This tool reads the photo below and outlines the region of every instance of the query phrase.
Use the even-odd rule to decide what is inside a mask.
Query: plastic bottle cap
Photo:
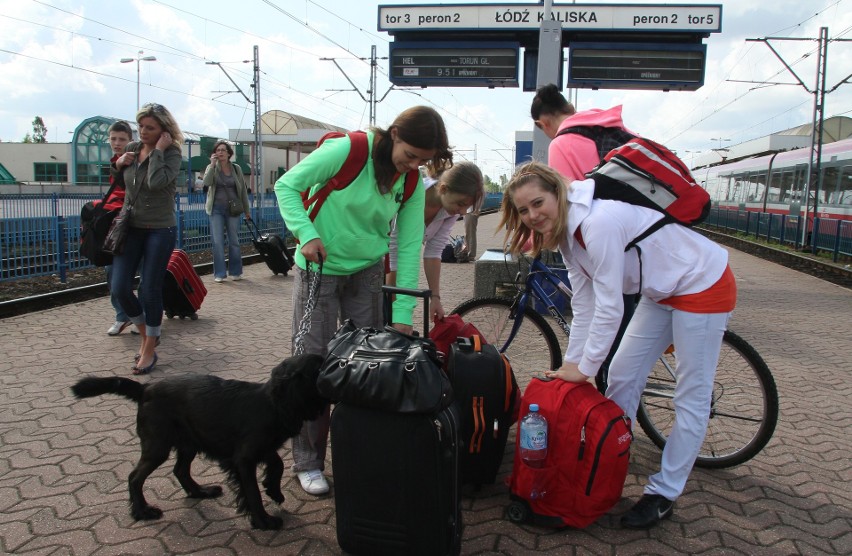
[[[538,412],[539,410],[539,405],[534,403],[529,405],[529,411],[534,412]]]

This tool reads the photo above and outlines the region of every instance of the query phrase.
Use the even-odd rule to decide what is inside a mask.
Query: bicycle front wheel
[[[763,449],[773,435],[778,418],[779,404],[776,386],[768,366],[756,351],[745,340],[727,330],[724,335],[714,383],[708,428],[695,465],[704,468],[728,468],[748,461]],[[637,411],[637,420],[643,430],[658,447],[663,448],[675,420],[673,400],[676,383],[674,371],[676,354],[665,354],[655,366],[648,380]]]
[[[562,356],[558,340],[550,324],[538,313],[529,307],[524,307],[523,320],[517,334],[504,353],[509,360],[519,383],[523,388],[533,376],[541,376],[544,371],[561,367]],[[460,315],[465,321],[474,325],[479,331],[487,342],[494,345],[499,349],[503,347],[514,323],[515,316],[512,312],[513,300],[495,297],[473,298],[459,305],[453,312]]]

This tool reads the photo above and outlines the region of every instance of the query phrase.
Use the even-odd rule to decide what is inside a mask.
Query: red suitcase
[[[180,249],[174,249],[169,261],[163,287],[163,305],[166,316],[171,319],[176,316],[182,319],[188,317],[192,320],[197,320],[197,313],[207,293],[207,290],[192,264],[186,252]]]

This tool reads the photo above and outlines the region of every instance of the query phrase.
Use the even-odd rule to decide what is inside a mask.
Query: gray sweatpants
[[[311,317],[311,329],[303,338],[304,353],[327,355],[327,345],[343,322],[350,318],[357,327],[383,327],[383,300],[381,289],[384,278],[384,265],[382,260],[371,267],[351,275],[339,276],[322,275],[317,295],[317,302]],[[304,422],[301,433],[292,439],[293,471],[298,472],[319,469],[324,469],[330,421],[330,408],[315,420]],[[308,297],[308,273],[296,266],[294,278],[292,336],[291,347],[295,353],[294,341],[303,318]]]

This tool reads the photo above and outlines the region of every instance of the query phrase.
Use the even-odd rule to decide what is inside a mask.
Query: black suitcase
[[[509,361],[495,346],[484,343],[478,335],[470,338],[459,338],[451,344],[448,356],[447,372],[453,387],[454,404],[458,407],[460,418],[460,434],[464,448],[460,457],[460,474],[462,483],[477,486],[494,484],[504,457],[509,430],[517,419],[521,394]]]
[[[369,556],[431,556],[458,555],[461,549],[462,523],[459,465],[460,440],[458,434],[459,421],[458,410],[453,404],[436,414],[403,414],[386,412],[339,402],[331,415],[331,446],[338,545],[349,554]],[[428,337],[428,290],[409,290],[385,287],[384,294],[413,294],[424,298],[426,321],[423,335]]]
[[[459,446],[457,409],[453,404],[436,415],[408,414],[395,414],[340,403],[336,405],[331,418],[331,444],[338,545],[347,553],[366,556],[431,556],[458,555],[461,549],[462,521],[458,461]]]
[[[285,241],[278,234],[262,234],[252,219],[246,219],[247,226],[252,236],[252,242],[255,247],[269,268],[275,275],[282,274],[286,276],[290,269],[295,265],[295,261],[287,249]]]

